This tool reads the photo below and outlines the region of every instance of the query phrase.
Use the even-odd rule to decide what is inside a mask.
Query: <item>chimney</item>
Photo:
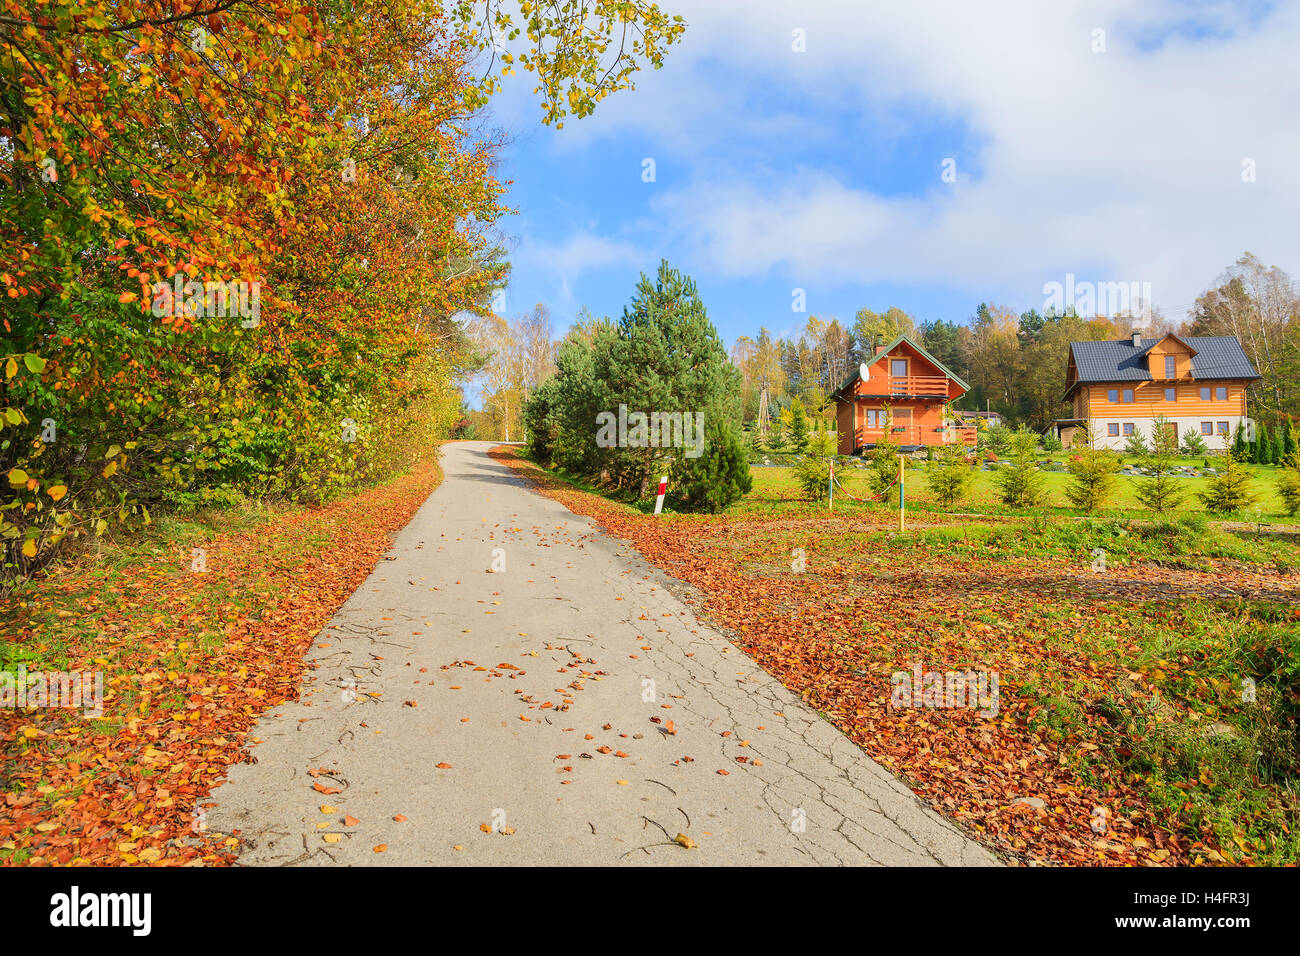
[[[884,343],[881,337],[878,335],[873,338],[873,356],[878,354],[884,349]]]
[[[1131,337],[1131,341],[1132,347],[1136,348],[1140,347],[1142,338],[1140,330],[1133,330]]]

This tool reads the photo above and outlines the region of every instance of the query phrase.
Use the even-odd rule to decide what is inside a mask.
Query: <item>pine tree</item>
[[[1188,428],[1184,433],[1182,443],[1182,452],[1189,457],[1202,457],[1207,454],[1208,448],[1203,437],[1196,428]]]
[[[1257,496],[1250,487],[1250,472],[1241,466],[1232,455],[1227,455],[1224,469],[1217,474],[1207,478],[1205,490],[1196,493],[1209,511],[1222,514],[1241,511],[1257,500]]]
[[[1070,476],[1070,481],[1065,490],[1066,496],[1073,506],[1087,512],[1097,511],[1112,499],[1118,487],[1118,472],[1120,468],[1120,459],[1111,449],[1095,446],[1090,423],[1085,423],[1075,444],[1075,451],[1067,462],[1066,469]]]
[[[792,417],[790,433],[790,441],[795,451],[801,454],[806,451],[808,443],[808,420],[803,403],[800,399],[795,398],[790,405],[790,412]]]
[[[769,428],[768,445],[774,452],[784,449],[786,441],[785,429],[782,410],[774,409]]]
[[[898,452],[899,444],[894,441],[892,434],[892,413],[887,405],[884,410],[884,423],[881,436],[877,440],[873,448],[867,453],[868,465],[866,477],[872,495],[881,495],[896,482],[898,471]]]
[[[1172,426],[1163,414],[1154,418],[1151,450],[1141,457],[1142,467],[1150,473],[1149,477],[1137,479],[1134,492],[1140,502],[1153,511],[1162,514],[1177,507],[1185,497],[1185,492],[1173,472],[1173,460],[1177,452],[1177,437],[1176,426]]]
[[[1125,446],[1125,453],[1136,458],[1140,459],[1149,454],[1149,449],[1143,437],[1140,427],[1135,425],[1132,434],[1128,436]]]
[[[794,466],[794,473],[807,499],[818,502],[826,500],[829,495],[829,480],[830,470],[829,459],[835,452],[834,438],[830,432],[814,425],[814,430],[807,442],[807,454]]]
[[[1038,435],[1022,425],[1008,440],[1010,468],[999,468],[994,479],[1002,501],[1009,506],[1027,508],[1040,504],[1045,496],[1042,486],[1042,476],[1036,464],[1038,441]]]
[[[731,362],[698,294],[694,280],[669,266],[662,260],[654,280],[642,275],[631,303],[624,310],[604,368],[597,367],[607,408],[614,411],[623,403],[632,412],[703,415],[706,443],[712,424],[734,433],[740,420],[740,373]],[[682,458],[683,450],[675,448],[618,448],[609,457],[612,468],[626,475],[626,483],[637,490],[638,497],[644,497],[653,479],[661,472],[660,460]]]
[[[679,475],[675,497],[684,506],[716,510],[737,497],[750,484],[746,449],[740,437],[740,378],[704,308],[694,282],[662,262],[654,280],[642,275],[633,299],[617,323],[598,323],[590,336],[571,336],[559,349],[555,385],[546,387],[546,406],[533,405],[532,421],[551,424],[550,450],[556,463],[579,474],[603,479],[643,499],[653,478],[666,473]],[[705,479],[715,487],[706,490]]]
[[[719,513],[752,490],[752,477],[744,446],[734,428],[724,421],[714,421],[706,424],[704,452],[696,459],[683,456],[675,459],[672,474],[674,492],[670,498],[680,510]]]
[[[926,478],[928,487],[943,507],[950,507],[965,497],[974,478],[974,473],[966,460],[965,451],[960,445],[941,446],[927,470]]]
[[[1245,436],[1245,427],[1244,423],[1239,422],[1236,428],[1231,449],[1231,454],[1236,457],[1238,461],[1246,460],[1249,452],[1249,446]]]
[[[1277,478],[1277,490],[1284,503],[1288,515],[1293,516],[1300,514],[1300,449],[1293,449],[1283,463],[1283,467]],[[1293,423],[1289,423],[1287,433],[1293,440],[1295,427]],[[1295,445],[1294,441],[1288,443]]]

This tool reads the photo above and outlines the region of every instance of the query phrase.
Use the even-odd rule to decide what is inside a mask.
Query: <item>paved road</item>
[[[234,767],[205,816],[208,828],[244,835],[240,862],[253,865],[510,864],[779,864],[988,865],[995,858],[924,806],[910,791],[695,615],[679,596],[684,588],[644,562],[629,546],[536,492],[486,455],[491,443],[457,443],[444,450],[445,480],[397,538],[391,551],[313,643],[302,699],[269,712],[253,732],[255,762]],[[682,833],[695,848],[672,843]]]

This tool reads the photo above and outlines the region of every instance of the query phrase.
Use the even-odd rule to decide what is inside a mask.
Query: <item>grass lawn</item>
[[[908,472],[909,533],[897,535],[895,507],[837,499],[834,512],[800,500],[789,468],[754,467],[754,490],[723,515],[653,515],[536,468],[511,451],[504,455],[554,497],[633,543],[648,560],[703,591],[702,613],[782,682],[908,783],[922,798],[1013,863],[1100,865],[1269,865],[1300,862],[1300,573],[1300,538],[1286,530],[1271,488],[1271,469],[1252,466],[1257,487],[1266,492],[1262,530],[1219,523],[1193,507],[1174,519],[1158,520],[1135,506],[1128,477],[1121,509],[1085,518],[1061,505],[1064,475],[1048,474],[1055,503],[1038,513],[1014,512],[995,502],[989,474],[980,472],[972,499],[948,514],[933,505],[919,468]],[[916,669],[999,676],[999,707],[988,717],[971,708],[898,705],[891,693],[896,676]]]
[[[763,512],[780,513],[783,508],[793,507],[801,511],[808,509],[790,466],[755,466],[750,469],[754,482],[753,490],[728,513],[743,514]],[[1300,523],[1300,519],[1287,518],[1276,489],[1277,466],[1242,465],[1251,474],[1251,486],[1259,497],[1258,504],[1237,518],[1264,523]],[[994,514],[1011,512],[998,499],[994,471],[978,470],[966,500],[952,510]],[[1111,506],[1102,513],[1126,516],[1150,515],[1134,495],[1134,488],[1144,478],[1120,474],[1118,478],[1118,492]],[[906,472],[906,500],[908,507],[936,508],[935,499],[926,485],[924,463],[918,462]],[[1042,471],[1041,475],[1047,495],[1046,511],[1077,514],[1064,495],[1070,476],[1063,472]],[[1194,494],[1205,489],[1206,479],[1198,476],[1177,478],[1187,493],[1179,511],[1204,512],[1203,504]],[[836,476],[845,489],[859,497],[867,497],[863,472],[856,468],[836,466]],[[835,510],[869,507],[860,505],[837,493]],[[1200,468],[1203,459],[1178,459],[1176,463]],[[896,503],[896,491],[891,494],[891,503]]]

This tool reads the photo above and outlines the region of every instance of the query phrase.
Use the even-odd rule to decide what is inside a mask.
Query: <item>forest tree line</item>
[[[1081,316],[1072,311],[1023,311],[981,302],[967,322],[918,318],[897,307],[878,312],[863,307],[850,323],[812,315],[796,336],[779,336],[762,326],[755,335],[741,335],[731,348],[730,359],[740,373],[740,408],[745,424],[758,418],[762,392],[766,389],[773,419],[796,401],[811,414],[833,415],[826,400],[872,352],[874,342],[889,343],[902,333],[912,337],[971,387],[954,408],[995,411],[1006,420],[1042,432],[1053,419],[1071,417],[1071,407],[1063,398],[1070,342],[1127,338],[1135,330],[1150,338],[1170,332],[1187,336],[1235,336],[1263,378],[1249,389],[1250,416],[1273,427],[1282,427],[1288,416],[1300,417],[1300,289],[1287,273],[1247,252],[1215,280],[1178,323],[1153,309],[1150,315]],[[506,440],[523,438],[522,407],[528,396],[554,371],[553,319],[542,304],[510,321],[494,316],[477,322],[473,336],[486,362],[480,390],[481,410],[467,412],[464,421],[478,437]],[[600,320],[584,307],[572,328],[590,330]]]

